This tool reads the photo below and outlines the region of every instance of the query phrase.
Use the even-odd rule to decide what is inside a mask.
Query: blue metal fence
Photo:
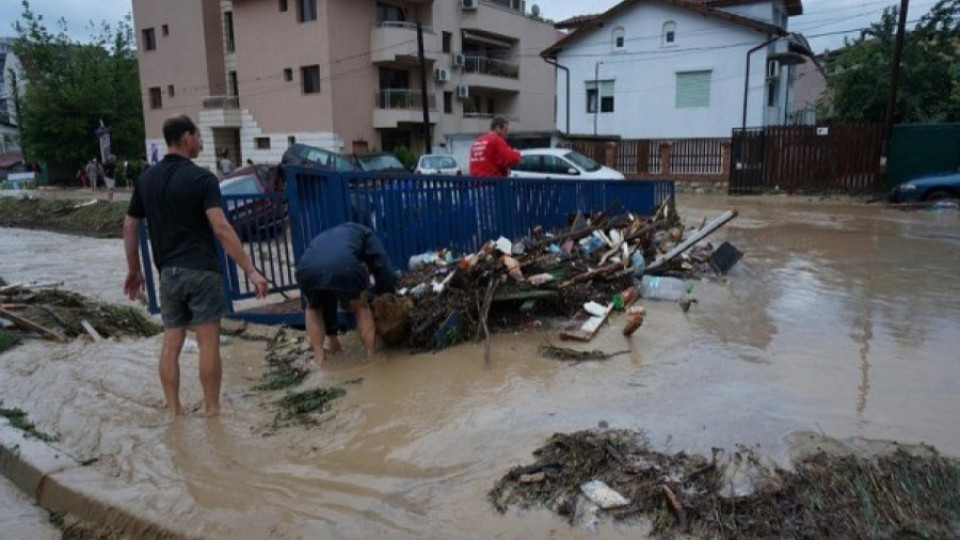
[[[674,197],[674,182],[659,180],[635,180],[587,181],[508,178],[499,179],[398,174],[332,172],[292,167],[286,170],[286,193],[242,196],[224,196],[224,210],[240,235],[247,253],[271,284],[271,293],[283,294],[297,288],[294,273],[295,264],[312,238],[325,229],[347,221],[361,222],[376,230],[396,268],[406,269],[409,256],[446,247],[458,253],[477,251],[484,242],[502,235],[512,239],[528,235],[537,224],[548,230],[566,227],[570,213],[608,210],[650,216],[663,201]],[[242,271],[221,253],[230,312],[235,316],[257,322],[302,324],[302,313],[296,300],[291,302],[288,310],[245,310],[234,313],[234,303],[254,296]],[[158,313],[155,279],[147,274],[150,310]],[[142,232],[141,252],[145,269],[149,272],[151,263],[145,228]]]

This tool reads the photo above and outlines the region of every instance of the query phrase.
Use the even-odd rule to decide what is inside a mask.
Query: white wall
[[[571,70],[570,132],[574,134],[594,134],[594,116],[598,135],[616,134],[626,138],[729,137],[733,127],[740,127],[744,93],[744,75],[747,50],[768,39],[767,35],[740,25],[701,15],[685,9],[654,3],[643,3],[576,41],[559,54],[558,62]],[[710,107],[679,109],[675,107],[676,72],[711,69]],[[751,56],[751,76],[747,126],[762,125],[765,115],[765,50],[759,50]],[[602,62],[599,67],[599,80],[615,79],[615,112],[594,114],[586,112],[586,83],[593,80],[597,61]],[[565,76],[559,71],[557,78],[557,130],[564,130],[566,126],[565,102],[566,94]],[[671,20],[677,23],[677,39],[674,47],[661,47],[660,37],[663,23]],[[611,34],[617,26],[625,29],[625,51],[614,53]],[[772,13],[770,3],[753,7]]]

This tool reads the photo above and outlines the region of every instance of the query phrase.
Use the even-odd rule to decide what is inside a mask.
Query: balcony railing
[[[405,21],[382,21],[375,24],[375,28],[398,28],[416,31],[416,23]],[[427,26],[423,26],[422,29],[424,33],[433,34],[432,28]]]
[[[482,56],[465,56],[464,60],[464,72],[488,75],[513,79],[517,79],[519,75],[519,65],[514,63]]]
[[[387,89],[376,92],[376,101],[375,106],[380,109],[386,109],[417,110],[422,109],[423,103],[423,93],[419,91],[402,89]],[[434,94],[428,94],[427,99],[427,103],[430,110],[436,110],[436,100]]]
[[[203,99],[202,104],[204,109],[239,109],[239,96],[209,96],[204,98]]]

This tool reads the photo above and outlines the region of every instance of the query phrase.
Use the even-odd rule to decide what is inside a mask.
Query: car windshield
[[[379,154],[367,156],[358,156],[357,160],[360,167],[363,171],[405,170],[403,164],[392,154]]]
[[[245,176],[228,180],[221,183],[220,187],[222,195],[244,195],[259,194],[263,192],[257,177],[252,176]]]
[[[424,156],[421,160],[420,169],[452,169],[457,167],[457,162],[452,156]]]
[[[601,165],[597,163],[588,157],[576,151],[571,151],[563,155],[565,158],[571,161],[579,167],[588,172],[593,172],[600,169]]]

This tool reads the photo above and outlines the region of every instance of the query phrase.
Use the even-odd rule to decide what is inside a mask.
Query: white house
[[[796,67],[810,52],[804,37],[786,32],[788,17],[802,14],[801,0],[625,0],[580,27],[541,53],[546,61],[557,64],[557,129],[569,135],[616,135],[627,139],[729,137],[734,127],[786,124]],[[749,84],[746,78],[749,54]]]

